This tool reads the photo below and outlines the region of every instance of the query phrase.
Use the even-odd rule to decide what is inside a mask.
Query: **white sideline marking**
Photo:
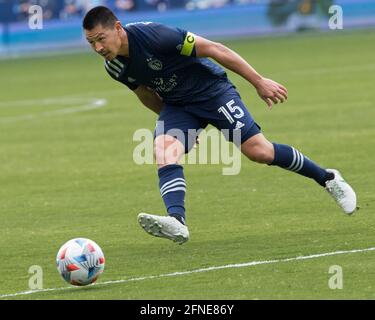
[[[5,102],[0,102],[0,107],[21,107],[53,105],[70,105],[75,104],[75,106],[63,108],[57,110],[38,113],[32,114],[23,114],[18,116],[6,117],[0,117],[0,123],[11,123],[24,120],[31,120],[37,118],[44,117],[48,117],[68,114],[88,111],[100,108],[106,105],[107,101],[106,99],[90,98],[83,98],[63,97],[61,98],[53,98],[37,100],[25,100]]]
[[[313,259],[322,257],[346,254],[366,252],[375,250],[375,246],[370,248],[349,250],[337,251],[325,253],[314,254],[306,256],[301,256],[289,258],[269,260],[247,262],[245,263],[231,264],[219,266],[214,266],[210,267],[170,273],[157,275],[145,276],[133,278],[109,281],[97,283],[90,286],[101,286],[105,285],[147,280],[162,278],[167,277],[171,277],[187,275],[196,273],[200,273],[218,270],[234,268],[238,268],[249,267],[258,265],[271,264],[295,261]],[[0,299],[3,298],[13,297],[23,295],[28,295],[36,293],[55,291],[72,290],[77,290],[83,287],[62,287],[58,288],[52,288],[48,289],[32,290],[9,294],[0,295]]]
[[[35,99],[14,100],[6,101],[0,101],[0,107],[24,107],[33,106],[50,105],[55,104],[53,105],[80,104],[85,103],[94,99],[89,96],[96,95],[113,95],[122,94],[126,95],[129,91],[118,89],[111,89],[113,90],[91,91],[85,92],[85,94],[70,95],[50,97]]]

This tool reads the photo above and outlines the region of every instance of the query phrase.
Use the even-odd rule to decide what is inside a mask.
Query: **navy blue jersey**
[[[176,28],[171,28],[160,24],[149,22],[127,24],[124,29],[127,33],[129,45],[129,57],[118,56],[111,61],[105,61],[105,68],[112,78],[128,86],[131,90],[135,90],[140,84],[146,86],[157,92],[166,104],[181,105],[206,101],[234,86],[228,79],[224,69],[207,58],[197,58],[195,50],[195,39],[192,33]]]

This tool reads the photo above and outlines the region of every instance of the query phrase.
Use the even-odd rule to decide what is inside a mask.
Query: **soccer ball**
[[[56,259],[57,269],[59,273],[65,281],[73,285],[80,286],[84,286],[95,282],[99,276],[104,271],[105,261],[104,255],[100,247],[92,240],[84,238],[77,238],[68,241],[63,245],[61,247],[57,254]]]

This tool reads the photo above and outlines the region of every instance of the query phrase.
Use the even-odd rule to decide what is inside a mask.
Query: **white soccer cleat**
[[[356,195],[354,191],[351,187],[343,178],[338,170],[332,169],[326,169],[326,171],[334,174],[335,178],[326,182],[326,189],[335,200],[345,213],[350,215],[357,209],[356,203],[357,203],[356,199]]]
[[[187,226],[184,225],[175,218],[168,216],[161,216],[153,215],[145,213],[140,213],[138,216],[138,221],[141,226],[145,231],[151,235],[168,239],[180,244],[187,242],[189,238],[189,232]]]

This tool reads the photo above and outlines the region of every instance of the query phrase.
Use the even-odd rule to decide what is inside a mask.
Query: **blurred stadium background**
[[[369,0],[22,0],[18,1],[0,0],[0,55],[5,56],[35,52],[46,49],[50,50],[80,48],[86,45],[81,32],[81,21],[84,14],[91,8],[98,5],[105,5],[110,7],[114,10],[121,20],[127,23],[137,21],[152,21],[182,27],[207,37],[216,38],[271,34],[299,31],[309,29],[328,30],[329,7],[335,4],[342,6],[345,16],[345,29],[352,28],[375,26],[375,0]],[[29,29],[30,8],[34,5],[40,5],[43,9],[43,29]]]
[[[71,0],[0,0],[0,249],[0,299],[235,299],[375,299],[374,250],[236,269],[226,269],[173,277],[147,278],[151,276],[252,261],[264,261],[346,250],[375,248],[375,178],[373,165],[375,154],[375,60],[375,0]],[[141,106],[135,95],[107,75],[101,57],[90,51],[81,29],[82,18],[87,9],[100,4],[111,6],[124,23],[139,21],[154,21],[180,27],[212,39],[219,39],[242,56],[264,75],[284,84],[289,90],[288,101],[269,112],[248,83],[238,75],[228,72],[249,109],[270,140],[293,145],[322,165],[339,169],[357,192],[360,210],[350,217],[343,215],[327,193],[313,182],[288,172],[243,161],[240,176],[222,176],[222,165],[186,165],[185,170],[189,187],[187,195],[187,216],[192,238],[186,245],[180,246],[148,236],[139,228],[136,217],[139,212],[162,214],[165,210],[158,191],[155,166],[136,166],[132,157],[135,144],[132,138],[138,128],[154,128],[156,115]],[[54,260],[59,247],[68,240],[77,237],[87,237],[98,243],[106,255],[106,270],[98,282],[103,286],[70,290],[57,273]],[[28,269],[34,264],[43,267],[43,291],[30,293]],[[327,286],[331,265],[340,265],[344,271],[344,290],[333,290]],[[329,30],[328,23],[332,16],[327,12],[333,4],[343,8],[343,30]],[[43,8],[43,29],[29,29],[29,8],[36,4]]]

